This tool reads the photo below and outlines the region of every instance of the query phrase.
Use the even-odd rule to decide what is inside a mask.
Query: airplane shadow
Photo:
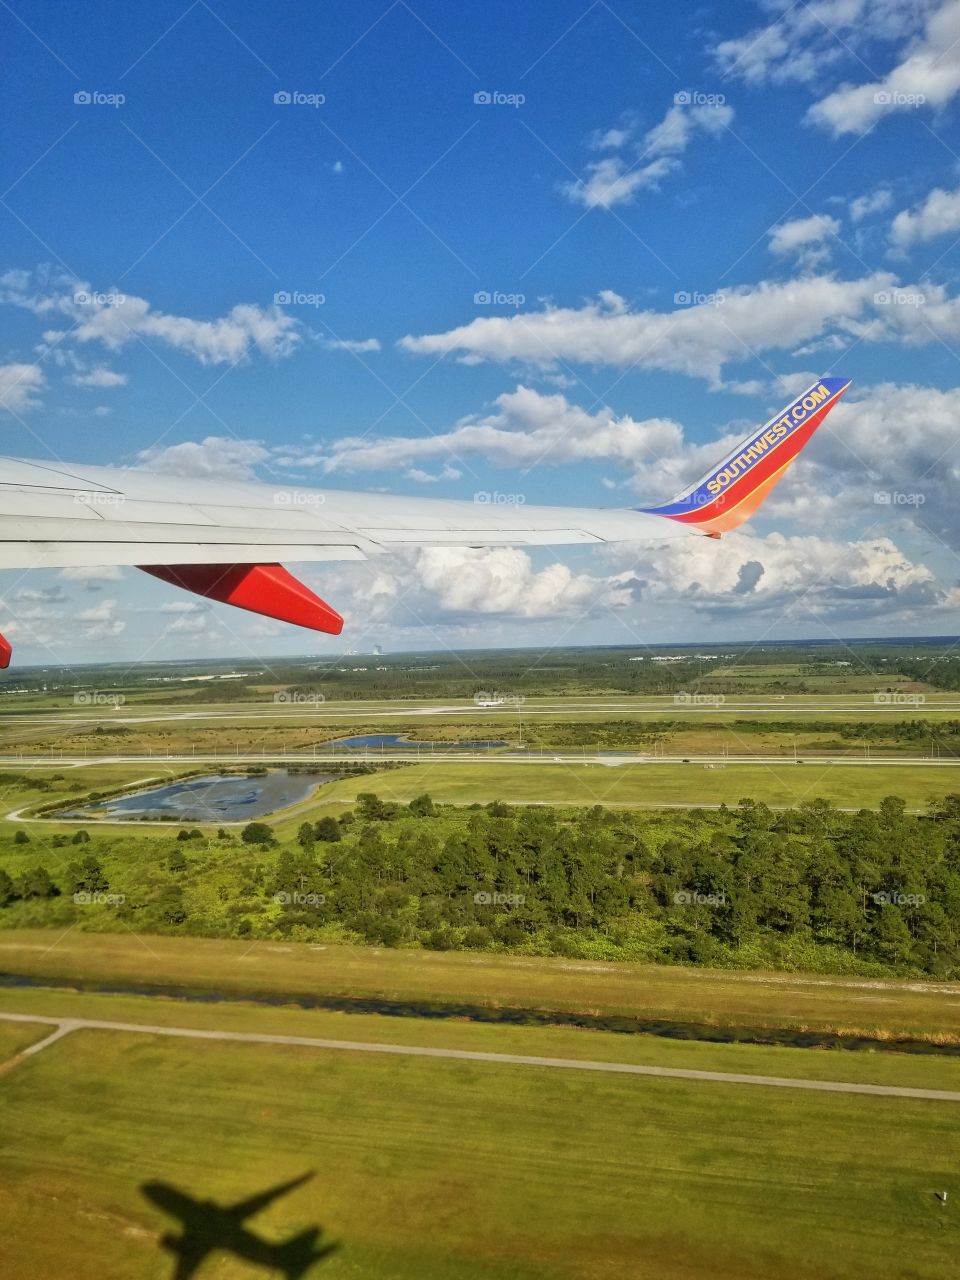
[[[315,1174],[308,1173],[229,1205],[221,1205],[210,1199],[198,1199],[170,1184],[158,1181],[144,1182],[139,1189],[146,1199],[179,1222],[179,1233],[169,1231],[161,1237],[160,1245],[174,1256],[173,1280],[189,1280],[209,1255],[215,1252],[225,1252],[291,1280],[298,1280],[339,1248],[339,1244],[318,1242],[324,1231],[317,1225],[278,1243],[267,1241],[246,1226],[246,1221],[275,1201],[310,1180]]]

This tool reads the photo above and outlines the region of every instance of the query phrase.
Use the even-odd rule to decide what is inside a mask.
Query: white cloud
[[[881,186],[873,191],[855,198],[849,204],[849,215],[852,222],[857,223],[877,213],[885,211],[891,206],[893,199],[893,193],[889,188]]]
[[[563,362],[665,370],[706,378],[713,388],[723,387],[723,367],[780,349],[802,358],[823,350],[838,352],[854,341],[915,346],[960,340],[960,298],[951,297],[944,285],[900,283],[894,273],[878,271],[855,280],[841,280],[829,274],[807,275],[785,282],[768,281],[727,289],[714,300],[665,312],[631,310],[623,299],[608,291],[579,308],[548,306],[538,312],[479,317],[446,332],[404,337],[399,345],[408,352],[432,356],[451,354],[468,364],[517,361],[542,370]]]
[[[755,88],[769,84],[811,83],[821,79],[841,61],[854,58],[867,41],[900,41],[918,32],[937,0],[816,0],[787,6],[782,0],[762,0],[761,6],[769,15],[769,21],[741,36],[721,42],[714,51],[716,63],[725,76],[736,76]]]
[[[478,617],[513,617],[526,619],[571,618],[622,609],[631,602],[631,589],[620,582],[618,575],[599,576],[575,572],[567,565],[558,561],[538,570],[528,552],[514,548],[483,548],[428,547],[390,557],[389,562],[324,572],[316,588],[349,616],[352,628],[361,630],[375,623],[445,625]]]
[[[197,602],[187,601],[171,601],[160,606],[158,612],[165,614],[172,614],[177,615],[196,612],[202,608]]]
[[[588,574],[576,574],[565,564],[558,562],[538,571],[534,569],[529,554],[515,548],[491,548],[478,551],[465,548],[432,547],[421,550],[417,567],[424,589],[435,596],[439,607],[446,612],[461,613],[502,614],[528,618],[561,616],[585,611],[623,607],[630,602],[630,591],[613,580],[600,580]]]
[[[15,413],[21,413],[36,407],[39,403],[37,396],[46,383],[42,369],[37,364],[21,363],[0,364],[0,411]]]
[[[126,629],[126,622],[117,616],[119,607],[118,601],[114,599],[106,599],[97,605],[85,610],[80,611],[74,615],[74,621],[80,628],[82,635],[87,639],[103,639],[115,637]]]
[[[936,188],[930,191],[922,203],[913,211],[904,210],[898,213],[892,222],[890,235],[893,246],[899,249],[906,249],[918,243],[924,243],[940,236],[960,231],[960,188],[953,191]]]
[[[196,637],[212,637],[222,635],[222,630],[217,620],[207,613],[195,610],[179,613],[172,623],[165,629],[164,634],[182,635]]]
[[[453,479],[447,459],[474,456],[504,467],[530,467],[591,460],[611,460],[641,474],[650,467],[657,467],[657,482],[678,490],[698,465],[702,471],[709,461],[697,445],[684,450],[682,428],[670,419],[654,418],[641,421],[618,415],[605,406],[592,413],[568,401],[562,393],[544,394],[523,385],[496,398],[493,413],[463,417],[450,431],[415,437],[364,437],[340,439],[326,453],[299,460],[322,467],[324,471],[390,471],[426,462],[445,463],[441,476]],[[719,458],[725,442],[714,442],[706,450]]]
[[[25,587],[17,589],[13,594],[11,598],[16,601],[22,601],[32,603],[46,603],[46,604],[63,602],[67,601],[67,594],[61,586],[53,586],[45,588],[37,588]]]
[[[270,456],[269,450],[257,441],[215,436],[209,436],[199,442],[183,442],[175,445],[144,450],[137,455],[137,465],[153,472],[167,475],[240,480],[248,480],[255,477],[255,466]]]
[[[67,382],[76,387],[105,389],[127,385],[128,379],[127,375],[111,369],[105,366],[98,366],[87,372],[77,373],[67,377]]]
[[[63,568],[58,575],[64,580],[81,584],[83,589],[91,591],[99,590],[102,583],[122,580],[123,574],[120,568],[115,566],[80,566]]]
[[[769,249],[776,256],[795,256],[804,268],[812,268],[821,264],[829,255],[829,246],[824,242],[836,237],[840,229],[840,221],[828,215],[821,214],[793,220],[776,226],[769,232]]]
[[[822,482],[838,489],[846,511],[860,519],[869,512],[873,521],[887,526],[892,519],[911,523],[960,550],[960,507],[955,499],[960,481],[960,440],[956,425],[960,418],[960,388],[947,389],[886,383],[847,396],[831,416],[829,432],[822,433],[813,459]]]
[[[325,338],[321,340],[321,345],[328,350],[339,350],[359,354],[377,352],[381,351],[381,342],[376,338],[359,340],[332,338]]]
[[[439,472],[431,473],[416,467],[409,468],[405,473],[406,477],[418,483],[429,484],[447,480],[458,480],[463,473],[456,468],[449,465],[444,465]]]
[[[893,275],[880,272],[846,282],[825,274],[782,283],[766,281],[723,291],[722,301],[663,312],[630,310],[622,298],[608,292],[578,308],[548,306],[540,312],[480,317],[446,332],[404,337],[399,345],[411,353],[433,356],[453,354],[467,363],[520,361],[538,367],[550,367],[555,361],[667,370],[705,378],[714,386],[720,385],[724,364],[770,350],[788,350],[831,332],[846,336],[863,332],[858,322],[871,307],[875,294],[896,284]]]
[[[960,92],[960,0],[945,0],[928,18],[922,35],[912,40],[894,67],[885,75],[872,82],[858,85],[844,84],[811,107],[807,117],[814,123],[828,129],[836,136],[852,132],[864,132],[884,116],[921,107],[942,108]]]
[[[290,355],[301,340],[301,325],[276,305],[265,309],[253,304],[238,304],[220,318],[203,320],[156,311],[147,300],[115,289],[97,291],[84,282],[45,272],[9,271],[0,276],[0,302],[25,308],[42,317],[63,317],[71,328],[47,330],[43,335],[46,343],[97,343],[115,351],[139,339],[159,342],[193,357],[203,364],[238,363],[255,350],[272,359]]]
[[[562,189],[569,199],[589,207],[609,207],[631,201],[638,191],[657,187],[666,176],[680,168],[680,158],[697,133],[716,138],[733,120],[734,110],[726,105],[689,104],[672,106],[661,121],[637,140],[633,123],[609,130],[593,139],[594,149],[618,149],[624,154],[605,156],[587,166],[585,177],[564,184]]]
[[[960,588],[941,588],[927,566],[913,562],[887,537],[845,540],[812,536],[788,536],[778,532],[759,537],[747,531],[728,535],[719,545],[706,539],[673,540],[656,549],[640,546],[611,548],[606,554],[611,564],[631,566],[618,576],[623,585],[632,577],[634,593],[639,600],[681,600],[694,611],[729,618],[734,611],[785,621],[795,634],[814,620],[883,618],[902,613],[909,617],[914,610],[953,610],[960,607]]]

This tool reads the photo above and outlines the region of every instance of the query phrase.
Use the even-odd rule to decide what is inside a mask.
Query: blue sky
[[[955,500],[960,330],[957,273],[960,226],[960,3],[951,0],[811,0],[811,4],[666,7],[617,2],[510,5],[245,3],[65,6],[21,0],[0,12],[6,51],[0,390],[5,453],[444,496],[500,493],[518,501],[618,505],[665,499],[819,372],[853,376],[856,388],[748,533],[680,551],[422,553],[391,563],[303,573],[349,620],[342,641],[327,641],[205,605],[185,608],[172,590],[136,575],[2,575],[3,618],[21,662],[389,648],[678,640],[701,638],[960,631]]]

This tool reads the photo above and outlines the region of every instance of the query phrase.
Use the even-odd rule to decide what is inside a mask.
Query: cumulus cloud
[[[960,476],[960,451],[956,425],[960,417],[960,390],[886,383],[846,396],[830,417],[831,431],[821,435],[810,462],[820,486],[832,485],[848,515],[861,518],[869,511],[875,521],[888,525],[892,521],[908,524],[960,551],[960,511],[956,499]]]
[[[270,457],[270,451],[257,441],[215,436],[209,436],[199,442],[187,441],[170,446],[147,449],[137,454],[137,465],[153,472],[167,475],[236,480],[248,480],[254,478],[256,465]]]
[[[104,639],[116,637],[126,629],[126,621],[118,616],[119,604],[116,599],[106,599],[95,606],[78,612],[74,616],[74,621],[79,627],[82,635],[87,639]]]
[[[37,407],[39,403],[38,394],[45,385],[45,379],[42,369],[36,364],[15,362],[0,366],[0,412],[21,413]]]
[[[113,352],[137,340],[157,341],[190,356],[204,364],[238,363],[255,350],[272,359],[290,355],[301,340],[301,324],[275,305],[265,309],[253,304],[238,304],[220,318],[200,320],[156,310],[147,300],[113,289],[98,292],[88,283],[47,272],[29,273],[14,269],[0,276],[0,302],[25,308],[40,317],[63,319],[69,327],[48,329],[43,336],[46,343],[98,343]]]
[[[904,210],[898,213],[891,224],[890,237],[894,248],[905,250],[919,243],[925,243],[942,235],[960,232],[960,187],[952,191],[936,188],[930,191],[922,203],[914,210]]]
[[[887,187],[881,186],[873,191],[854,198],[849,204],[849,215],[852,222],[858,223],[869,217],[886,210],[891,206],[893,199],[893,192]]]
[[[67,601],[67,595],[63,588],[55,585],[51,587],[41,588],[26,587],[20,588],[13,592],[11,599],[20,602],[44,604],[61,603]]]
[[[787,6],[780,0],[762,0],[761,7],[769,16],[763,24],[738,37],[722,41],[714,50],[715,61],[725,76],[734,76],[755,87],[771,84],[814,83],[833,71],[840,62],[854,58],[867,41],[901,41],[917,33],[938,0],[818,0]]]
[[[128,381],[127,375],[111,369],[105,366],[98,366],[88,371],[76,373],[67,377],[67,381],[73,386],[90,389],[107,389],[126,385]]]
[[[592,413],[570,402],[562,393],[544,394],[522,385],[496,398],[492,413],[462,417],[450,431],[415,437],[346,437],[334,443],[328,451],[299,458],[301,464],[315,465],[327,472],[391,471],[430,462],[444,464],[444,478],[450,478],[448,458],[478,457],[501,467],[532,467],[584,461],[610,460],[638,473],[655,464],[666,485],[679,489],[697,467],[702,471],[710,459],[703,460],[704,449],[684,445],[682,428],[669,418],[635,419],[604,406]],[[720,457],[725,442],[714,442],[705,451]]]
[[[629,203],[640,190],[658,187],[664,178],[681,167],[680,158],[697,134],[715,138],[733,121],[734,110],[725,104],[694,103],[673,105],[659,123],[639,137],[633,121],[594,136],[594,150],[615,152],[602,156],[588,165],[584,177],[564,184],[562,190],[571,201],[591,207],[610,208],[617,204]]]
[[[910,559],[887,536],[848,541],[814,536],[790,536],[774,532],[762,537],[748,531],[728,535],[719,546],[706,539],[673,540],[656,549],[623,547],[612,548],[605,554],[614,565],[631,564],[618,578],[622,586],[630,581],[637,600],[680,599],[696,612],[717,616],[740,612],[783,621],[796,630],[811,620],[889,618],[890,614],[909,613],[916,609],[949,611],[960,607],[960,588],[939,586],[929,568]]]
[[[928,17],[922,34],[911,40],[897,63],[887,74],[872,82],[857,85],[845,84],[813,105],[808,113],[810,121],[831,131],[835,136],[864,131],[887,115],[923,107],[942,108],[960,92],[960,0],[945,0]]]
[[[724,291],[719,300],[663,312],[631,309],[621,297],[609,291],[577,308],[548,306],[538,312],[479,317],[446,332],[404,337],[399,346],[412,353],[433,356],[453,354],[466,363],[519,361],[546,369],[558,361],[666,370],[706,378],[712,385],[721,386],[723,365],[771,350],[788,350],[832,332],[844,337],[864,335],[860,320],[872,307],[876,293],[893,287],[897,279],[889,273],[879,272],[846,282],[825,274],[786,282],[765,281]]]
[[[774,255],[782,257],[795,257],[804,268],[812,268],[822,264],[829,255],[829,246],[825,243],[838,235],[841,225],[839,220],[828,215],[821,214],[793,220],[773,227],[769,233],[769,249]]]
[[[358,354],[380,352],[382,343],[376,338],[371,338],[359,340],[334,338],[322,338],[321,345],[328,350],[338,350]]]
[[[354,627],[362,628],[373,624],[449,626],[475,618],[572,619],[626,608],[632,600],[631,588],[615,574],[578,573],[559,560],[539,569],[525,550],[506,547],[476,549],[455,547],[427,547],[391,556],[388,562],[336,571],[325,570],[318,589],[345,606]]]
[[[541,311],[479,317],[446,332],[404,337],[399,346],[412,353],[432,356],[453,355],[466,364],[515,361],[544,370],[560,361],[679,372],[706,379],[713,388],[723,387],[724,366],[779,349],[804,357],[822,350],[839,351],[853,341],[917,345],[960,340],[960,300],[935,282],[901,284],[893,273],[878,271],[850,281],[826,274],[734,287],[699,305],[679,307],[672,311],[632,310],[622,298],[609,291],[579,307],[545,306]]]

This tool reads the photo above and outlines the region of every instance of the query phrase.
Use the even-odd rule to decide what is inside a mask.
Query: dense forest
[[[720,811],[646,812],[512,808],[497,803],[466,809],[436,806],[428,795],[399,806],[366,792],[343,816],[302,824],[296,838],[279,843],[269,823],[253,822],[239,834],[183,828],[164,837],[79,831],[35,847],[26,831],[19,831],[0,868],[0,925],[40,924],[258,938],[334,939],[392,946],[489,950],[741,967],[769,967],[960,977],[960,797],[950,797],[924,816],[906,814],[901,800],[889,797],[878,809],[845,814],[818,800],[779,813],[751,800]]]

